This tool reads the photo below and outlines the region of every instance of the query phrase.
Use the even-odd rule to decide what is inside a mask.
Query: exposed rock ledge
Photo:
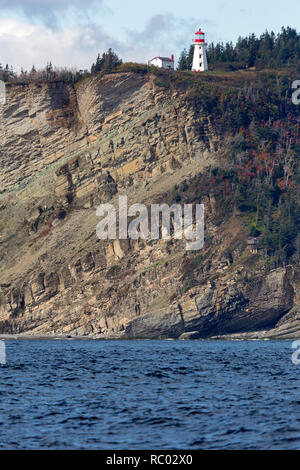
[[[267,275],[246,283],[244,287],[239,283],[214,289],[208,288],[199,295],[196,288],[191,290],[180,299],[180,303],[175,302],[168,308],[138,316],[129,321],[125,330],[111,334],[89,334],[81,335],[69,333],[65,334],[38,334],[32,335],[28,332],[12,335],[1,335],[0,339],[56,339],[96,339],[178,339],[182,340],[197,339],[238,339],[242,340],[285,339],[299,338],[300,322],[300,312],[297,286],[298,280],[293,269],[289,267],[275,269]]]
[[[148,314],[134,319],[130,322],[126,329],[125,335],[130,338],[154,338],[158,337],[165,338],[195,339],[204,338],[258,338],[291,338],[299,336],[300,318],[299,304],[294,303],[296,293],[293,285],[291,269],[280,268],[271,272],[267,275],[247,284],[244,290],[238,285],[220,288],[215,290],[211,289],[199,296],[195,295],[191,292],[182,305],[174,305],[169,312],[160,312],[155,315]]]

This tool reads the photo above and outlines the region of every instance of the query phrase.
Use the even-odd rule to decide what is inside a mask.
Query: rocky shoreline
[[[213,336],[204,338],[199,337],[199,331],[184,333],[177,338],[162,338],[161,336],[141,337],[130,338],[124,334],[114,335],[89,335],[85,336],[59,335],[34,335],[22,334],[0,335],[0,341],[30,341],[39,340],[52,341],[57,340],[98,341],[110,341],[114,340],[123,341],[148,340],[175,341],[270,341],[295,340],[300,339],[299,326],[289,325],[290,326],[280,327],[268,330],[253,332],[246,332]]]

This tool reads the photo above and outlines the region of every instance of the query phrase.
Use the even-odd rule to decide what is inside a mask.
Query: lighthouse
[[[205,41],[205,33],[201,31],[201,29],[195,33],[196,37],[193,41],[194,45],[194,53],[192,69],[193,72],[203,72],[208,70],[207,55],[206,50],[207,44]]]

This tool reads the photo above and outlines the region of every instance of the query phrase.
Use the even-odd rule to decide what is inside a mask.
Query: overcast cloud
[[[169,50],[173,46],[182,48],[187,46],[187,44],[192,42],[194,32],[199,28],[200,24],[204,30],[208,27],[212,28],[216,26],[212,21],[206,18],[183,19],[169,13],[166,14],[160,14],[152,16],[148,21],[144,30],[140,32],[129,30],[127,32],[128,38],[130,42],[137,43],[146,47],[150,42],[154,42],[156,45]]]
[[[80,10],[81,15],[85,15],[88,16],[88,12],[90,8],[99,6],[103,3],[102,0],[49,0],[45,1],[41,0],[0,0],[0,8],[6,8],[11,11],[16,10],[21,12],[30,19],[40,19],[49,27],[57,27],[58,23],[58,16],[61,12],[72,9],[75,10]]]
[[[125,60],[132,61],[145,62],[157,53],[155,44],[146,50],[140,45],[132,42],[122,41],[101,29],[98,25],[92,24],[85,26],[77,26],[53,29],[42,25],[36,25],[13,19],[0,19],[0,63],[5,64],[13,65],[18,72],[21,67],[28,70],[34,65],[37,69],[44,67],[48,61],[52,62],[54,66],[61,67],[65,66],[70,67],[85,68],[89,69],[96,58],[97,54],[106,51],[110,46]]]

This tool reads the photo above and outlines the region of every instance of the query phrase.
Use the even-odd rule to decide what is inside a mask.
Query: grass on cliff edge
[[[152,66],[148,66],[144,64],[132,63],[125,63],[109,73],[115,74],[122,73],[133,73],[145,75],[153,75],[165,83],[181,85],[188,88],[198,88],[200,84],[209,84],[230,87],[239,87],[248,84],[262,83],[267,77],[268,81],[263,83],[267,86],[270,79],[274,84],[277,79],[285,77],[294,80],[299,78],[299,73],[296,68],[286,67],[279,69],[268,69],[256,70],[244,69],[231,71],[217,70],[211,70],[200,74],[196,74],[191,71],[178,71],[180,70],[171,71],[162,69]],[[100,72],[99,76],[104,76],[107,72]]]
[[[107,75],[126,73],[133,73],[133,74],[153,76],[157,78],[156,84],[162,84],[162,87],[167,88],[173,85],[177,86],[181,86],[186,89],[192,89],[196,90],[203,85],[209,85],[230,88],[239,88],[245,85],[263,83],[267,86],[270,79],[274,82],[279,78],[287,77],[291,80],[295,80],[299,78],[299,73],[296,67],[284,67],[280,69],[262,69],[258,70],[254,69],[226,70],[211,70],[197,74],[190,71],[181,71],[177,70],[173,71],[166,70],[144,64],[127,62],[110,71],[102,71],[94,74],[88,73],[84,75],[79,74],[74,81],[54,76],[51,76],[46,79],[43,77],[32,80],[32,83],[36,84],[62,82],[75,86],[77,84],[94,77],[100,78]],[[14,80],[6,82],[8,86],[19,85],[25,85],[31,82],[29,77],[25,80],[15,78]]]

